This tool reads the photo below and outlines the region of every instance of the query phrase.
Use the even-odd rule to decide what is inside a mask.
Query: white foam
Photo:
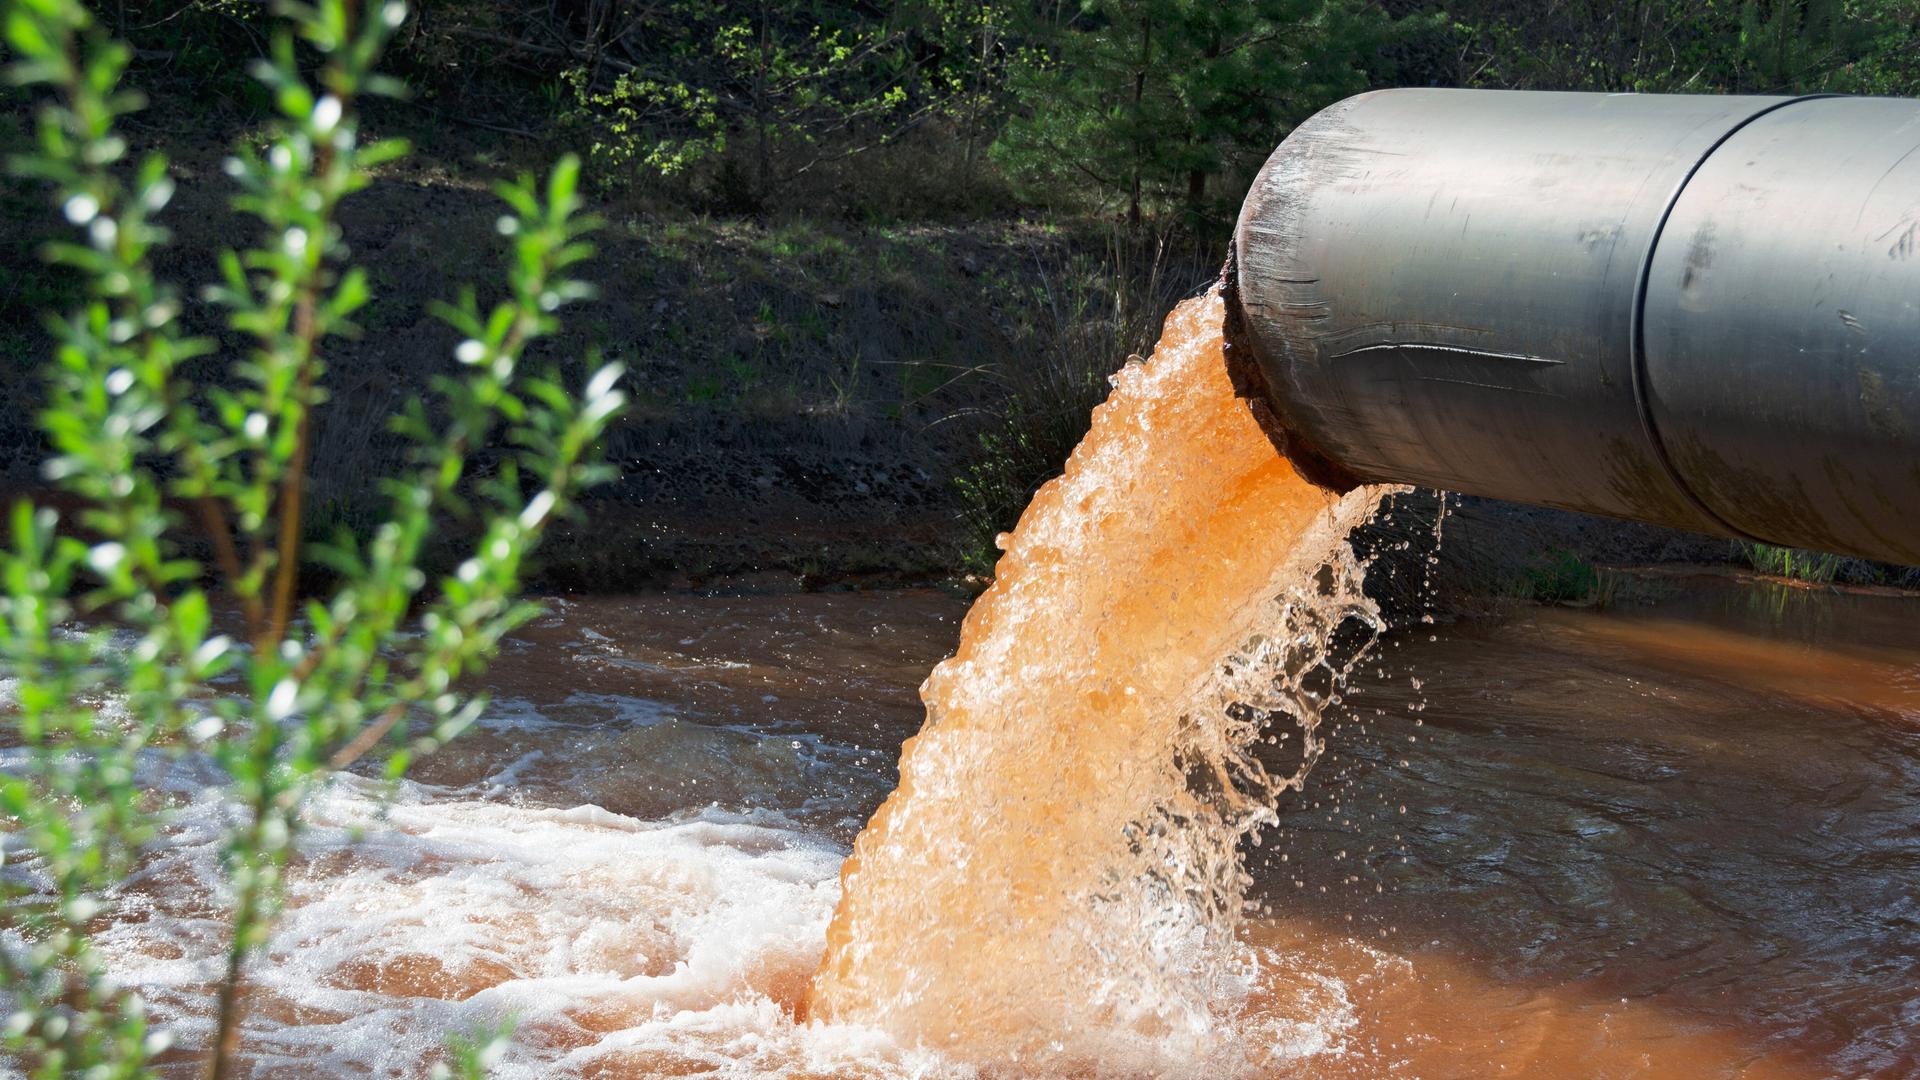
[[[823,951],[846,849],[795,819],[851,815],[877,795],[870,754],[808,733],[693,721],[658,703],[614,695],[576,694],[549,711],[510,697],[495,703],[475,726],[496,741],[480,779],[458,789],[340,776],[312,798],[289,877],[288,904],[267,950],[250,964],[244,1051],[257,1076],[421,1075],[452,1035],[516,1018],[519,1031],[496,1074],[508,1078],[705,1072],[726,1076],[975,1077],[974,1067],[925,1048],[900,1046],[875,1026],[795,1022],[792,1011]],[[140,757],[139,782],[174,805],[162,837],[120,897],[119,915],[96,938],[119,980],[142,993],[154,1021],[186,1049],[204,1048],[212,1037],[213,990],[223,971],[229,898],[219,852],[238,815],[210,761],[192,752],[149,751]],[[557,769],[577,792],[591,787],[580,751],[610,738],[663,786],[683,769],[703,798],[724,787],[752,811],[707,806],[652,819],[618,813],[596,804],[530,806],[516,780]],[[1268,1064],[1326,1051],[1351,1021],[1342,986],[1313,983],[1296,1009],[1243,1019]],[[18,767],[23,750],[0,748],[0,773]],[[0,708],[11,700],[12,680],[0,680]],[[1183,949],[1175,932],[1161,951]]]
[[[541,809],[462,799],[404,782],[386,807],[376,784],[349,776],[314,799],[300,861],[290,872],[289,904],[268,951],[250,970],[254,1007],[244,1043],[262,1074],[285,1068],[312,1075],[408,1075],[437,1053],[447,1034],[517,1017],[521,1028],[499,1076],[572,1076],[624,1060],[699,1063],[735,1075],[777,1075],[790,1071],[934,1077],[971,1073],[932,1054],[899,1048],[870,1028],[795,1023],[788,1009],[824,947],[824,929],[837,897],[842,848],[786,825],[778,815],[704,811],[667,821],[643,821],[591,805]],[[219,838],[232,810],[204,794],[184,807],[127,902],[147,917],[118,920],[100,939],[120,978],[142,990],[158,1019],[188,1047],[205,1044],[224,934],[215,887]],[[176,775],[158,786],[186,787]]]

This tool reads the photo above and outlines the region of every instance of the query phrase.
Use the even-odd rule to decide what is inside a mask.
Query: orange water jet
[[[1177,307],[1150,362],[1127,366],[1062,475],[1039,491],[1004,544],[994,583],[967,614],[958,648],[924,683],[925,726],[902,750],[899,785],[857,840],[808,1004],[812,1017],[877,1025],[897,1038],[972,1058],[1126,1070],[1217,1069],[1245,1052],[1228,1021],[1257,963],[1234,934],[1247,887],[1238,844],[1273,817],[1272,796],[1299,783],[1319,751],[1318,716],[1379,624],[1344,536],[1374,511],[1378,488],[1335,497],[1305,481],[1275,451],[1245,402],[1236,397],[1224,363],[1218,291]],[[1295,764],[1285,776],[1270,774],[1253,753],[1257,742],[1279,744]],[[1357,619],[1360,643],[1335,648],[1335,631]]]

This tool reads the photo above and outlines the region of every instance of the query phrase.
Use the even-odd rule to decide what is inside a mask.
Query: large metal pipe
[[[1362,95],[1324,109],[1282,143],[1255,180],[1236,229],[1229,335],[1242,389],[1272,405],[1286,450],[1315,478],[1334,486],[1388,480],[1628,518],[1736,537],[1920,564],[1920,102],[1879,98],[1650,96],[1448,90],[1391,90]]]

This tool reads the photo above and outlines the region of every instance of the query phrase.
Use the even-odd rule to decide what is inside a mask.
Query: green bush
[[[1619,581],[1617,575],[1599,567],[1575,553],[1564,549],[1554,549],[1528,569],[1519,589],[1524,597],[1540,603],[1582,607],[1609,607],[1618,593]]]
[[[36,151],[15,159],[16,170],[49,183],[75,236],[48,249],[86,285],[83,305],[51,326],[57,344],[40,423],[52,452],[44,473],[73,514],[21,502],[11,513],[12,546],[0,555],[0,663],[18,685],[0,801],[10,832],[0,929],[0,986],[11,1006],[0,1039],[31,1076],[148,1076],[167,1034],[149,1030],[138,994],[115,983],[88,938],[162,823],[159,797],[141,786],[143,762],[194,753],[217,765],[239,817],[224,846],[231,937],[207,1072],[218,1079],[235,1070],[247,964],[268,940],[306,799],[338,771],[374,759],[388,778],[458,733],[485,705],[458,689],[536,609],[518,597],[522,565],[548,525],[603,471],[593,445],[624,402],[613,366],[594,375],[581,398],[518,369],[526,344],[556,330],[555,310],[589,292],[568,271],[589,253],[575,195],[577,163],[563,160],[540,193],[529,179],[498,189],[509,208],[498,224],[511,241],[507,299],[484,309],[471,291],[439,313],[465,336],[455,352],[467,374],[439,381],[431,407],[415,400],[394,421],[412,446],[408,468],[383,484],[387,511],[367,538],[301,546],[312,413],[326,402],[324,348],[369,297],[365,274],[349,265],[335,209],[404,146],[359,140],[354,107],[360,96],[393,90],[373,65],[407,11],[398,0],[329,0],[293,7],[255,71],[280,113],[263,153],[242,147],[227,164],[237,207],[260,221],[258,245],[224,257],[208,297],[249,345],[217,387],[189,386],[180,365],[214,346],[182,335],[177,295],[156,279],[150,261],[173,184],[159,155],[130,164],[115,122],[142,102],[117,86],[131,51],[105,39],[76,0],[0,0],[14,79],[40,96]],[[478,540],[456,571],[432,583],[419,565],[424,542],[447,513],[467,517]],[[467,476],[467,454],[499,430],[519,452],[484,480]],[[320,562],[337,575],[331,595],[301,601],[302,563]],[[468,1041],[454,1057],[476,1067],[489,1055]],[[190,555],[211,551],[211,573]]]

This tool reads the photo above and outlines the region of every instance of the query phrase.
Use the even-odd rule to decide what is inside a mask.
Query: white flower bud
[[[125,547],[118,542],[106,542],[93,546],[88,552],[87,559],[88,565],[98,573],[104,576],[114,573],[125,559],[127,554]]]
[[[99,204],[93,196],[84,192],[76,194],[67,200],[63,208],[66,217],[73,225],[86,225],[95,218],[99,211]]]
[[[587,385],[584,392],[584,398],[589,401],[605,396],[615,385],[624,372],[623,364],[613,363],[604,366],[596,372]]]
[[[270,693],[266,706],[268,720],[275,721],[284,719],[292,713],[297,701],[299,686],[297,682],[289,678],[281,680]]]
[[[192,665],[197,669],[204,668],[225,654],[231,646],[231,639],[225,635],[219,635],[203,642],[192,654]]]
[[[555,495],[549,488],[535,495],[523,510],[519,518],[520,524],[525,528],[532,528],[540,524],[552,510],[557,500]]]
[[[343,106],[338,97],[330,94],[323,96],[314,106],[309,118],[317,133],[324,135],[332,132],[342,118]]]
[[[144,194],[144,207],[151,213],[160,211],[167,205],[175,191],[175,183],[169,178],[163,176],[154,182]]]

